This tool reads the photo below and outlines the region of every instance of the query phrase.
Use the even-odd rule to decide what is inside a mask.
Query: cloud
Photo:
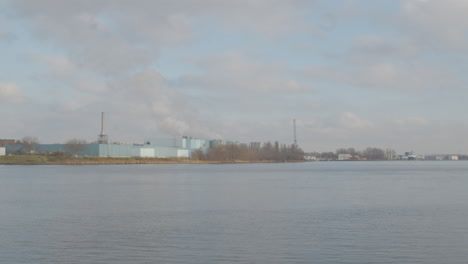
[[[0,15],[0,43],[10,43],[17,40],[17,35],[11,30],[10,25],[11,21],[4,19],[1,16],[1,12]]]
[[[304,68],[301,72],[304,76],[309,78],[314,81],[320,81],[345,84],[359,88],[376,88],[397,91],[420,91],[436,89],[436,90],[457,89],[463,89],[464,85],[463,80],[457,75],[448,70],[416,61],[409,64],[402,62],[371,62],[360,64],[352,64],[344,63],[337,66],[311,66]]]
[[[77,66],[67,58],[63,56],[49,56],[40,55],[39,60],[52,70],[54,74],[59,75],[68,75],[78,70]]]
[[[131,42],[131,40],[120,34],[118,21],[106,18],[103,10],[105,6],[103,1],[69,1],[66,5],[61,1],[54,1],[48,0],[39,2],[21,1],[12,2],[18,14],[23,18],[31,21],[37,36],[63,48],[71,62],[83,69],[109,76],[118,75],[144,67],[150,64],[157,54],[152,48],[139,46]]]
[[[410,40],[404,37],[392,38],[373,35],[364,35],[362,36],[357,36],[350,47],[347,51],[349,59],[354,63],[369,63],[383,61],[395,61],[420,59],[418,57],[422,50]]]
[[[177,84],[184,87],[195,87],[216,90],[224,90],[237,93],[247,92],[260,94],[265,93],[277,92],[281,93],[300,92],[304,92],[314,90],[310,87],[289,76],[291,72],[283,63],[261,63],[245,56],[237,52],[228,52],[223,54],[206,58],[192,58],[188,61],[203,71],[203,74],[188,74],[183,76],[178,80]]]
[[[69,101],[71,102],[62,102],[58,104],[58,106],[57,110],[63,112],[74,112],[80,110],[84,106],[77,102]]]
[[[62,55],[41,58],[41,62],[48,67],[41,80],[55,85],[66,101],[57,108],[68,112],[86,109],[96,109],[99,101],[104,108],[120,111],[107,103],[112,100],[118,100],[122,107],[130,107],[143,118],[148,118],[147,113],[152,113],[149,122],[155,122],[154,129],[177,135],[188,133],[213,137],[218,135],[204,120],[210,111],[195,111],[200,104],[190,102],[203,100],[203,95],[218,91],[217,95],[230,93],[236,102],[242,103],[245,92],[263,93],[280,92],[285,93],[305,91],[311,89],[294,78],[287,77],[289,70],[281,63],[260,63],[239,54],[231,53],[201,59],[196,57],[191,63],[207,73],[185,75],[169,86],[166,79],[151,68],[162,50],[191,43],[193,31],[203,28],[250,34],[260,37],[271,38],[311,29],[309,23],[304,20],[303,8],[307,1],[253,0],[227,1],[205,0],[198,1],[140,0],[136,1],[116,0],[73,0],[66,3],[59,0],[47,0],[39,1],[17,0],[8,3],[15,13],[14,18],[26,21],[35,38],[57,48]],[[270,6],[266,13],[265,5]]]
[[[293,32],[305,32],[318,31],[315,27],[303,20],[305,14],[303,8],[315,2],[311,1],[294,1],[272,0],[240,0],[238,1],[206,1],[209,5],[213,5],[213,14],[220,18],[231,28],[240,28],[244,30],[252,31],[257,34],[261,34],[266,36],[275,37]],[[266,5],[268,7],[266,12]]]
[[[9,32],[1,31],[1,28],[0,31],[0,42],[5,42],[10,43],[16,40],[17,38],[15,34],[11,32]]]
[[[373,126],[371,122],[367,120],[365,120],[361,118],[355,114],[351,112],[343,112],[340,118],[340,124],[341,124],[343,128],[350,129],[358,129],[360,130],[372,128]]]
[[[96,80],[92,78],[83,77],[76,80],[76,82],[72,84],[75,88],[81,91],[89,92],[97,94],[105,95],[104,93],[109,91],[109,87],[108,83],[101,81]]]
[[[466,29],[468,25],[468,19],[464,12],[468,7],[468,2],[457,0],[440,1],[434,0],[421,1],[417,0],[405,0],[397,3],[398,11],[394,13],[385,12],[380,20],[376,20],[379,31],[374,30],[370,33],[361,34],[355,33],[351,45],[342,45],[341,50],[332,62],[313,65],[304,68],[302,72],[313,81],[324,82],[331,84],[343,84],[357,88],[375,88],[388,90],[396,92],[417,92],[435,90],[465,90],[466,79],[461,70],[465,66],[467,57],[468,37]],[[371,16],[365,16],[366,20]]]
[[[14,8],[19,17],[31,22],[38,37],[48,41],[65,49],[70,60],[81,68],[94,72],[98,72],[107,76],[113,76],[145,69],[157,58],[161,48],[186,43],[191,39],[192,23],[211,23],[209,17],[216,18],[223,27],[233,27],[262,34],[266,36],[287,33],[295,30],[306,24],[297,14],[301,12],[302,1],[268,1],[268,12],[265,12],[265,0],[216,1],[210,0],[196,1],[170,1],[166,0],[154,1],[141,0],[137,1],[118,0],[114,1],[98,0],[74,0],[65,2],[57,0],[29,1],[25,0],[10,1],[10,6]]]
[[[142,29],[139,39],[150,39],[157,35],[153,33],[169,33],[165,36],[173,42],[179,43],[188,39],[192,28],[192,21],[200,18],[201,23],[209,23],[209,26],[221,26],[222,29],[247,31],[269,37],[273,37],[289,33],[293,31],[310,29],[309,25],[303,18],[304,7],[310,5],[311,1],[294,0],[290,1],[276,0],[248,0],[226,1],[209,0],[189,1],[172,1],[168,0],[152,1],[133,1],[119,0],[108,2],[108,7],[120,16],[119,19],[124,19],[129,29],[138,27]],[[137,15],[138,21],[131,18]],[[211,23],[216,20],[216,24]]]
[[[17,104],[22,103],[26,101],[26,98],[22,91],[22,90],[17,84],[13,83],[0,83],[0,102],[10,104]]]
[[[210,138],[220,137],[197,113],[194,108],[185,97],[184,95],[170,89],[167,85],[166,79],[158,72],[151,70],[146,70],[117,81],[112,84],[112,90],[120,97],[118,101],[126,101],[126,105],[131,108],[133,104],[139,104],[143,103],[143,108],[141,111],[151,113],[151,120],[157,128],[171,135],[176,136],[188,135],[197,137]]]
[[[73,89],[75,93],[84,92],[97,95],[107,91],[109,88],[107,83],[101,75],[85,71],[68,58],[64,56],[48,56],[41,54],[36,55],[36,60],[43,65],[42,72],[36,74],[36,79],[46,82],[50,86],[56,86],[63,90],[64,87],[68,87]]]
[[[427,126],[431,123],[426,119],[427,118],[415,116],[417,117],[410,117],[402,119],[397,119],[393,120],[393,124],[397,125],[398,126],[408,126],[406,127],[413,126]]]
[[[407,35],[417,41],[420,46],[446,49],[458,51],[466,51],[468,42],[468,36],[466,32],[468,25],[468,18],[465,11],[468,9],[468,2],[461,0],[448,0],[444,1],[432,0],[421,1],[415,0],[406,0],[402,1],[401,12],[401,28]]]

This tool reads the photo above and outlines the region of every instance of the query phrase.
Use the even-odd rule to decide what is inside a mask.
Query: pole
[[[101,123],[101,135],[104,135],[104,112],[102,112]]]
[[[296,119],[293,119],[294,136],[294,146],[297,147],[297,142],[296,127]]]

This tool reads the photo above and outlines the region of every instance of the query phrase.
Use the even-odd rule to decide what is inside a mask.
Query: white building
[[[4,156],[6,154],[5,147],[0,147],[0,156]]]
[[[345,160],[349,160],[353,157],[352,156],[351,154],[338,154],[338,160],[342,161]]]
[[[386,149],[385,154],[387,160],[395,160],[397,158],[396,151],[392,149]]]
[[[155,149],[153,148],[134,148],[132,149],[131,150],[131,155],[134,157],[155,157]]]
[[[304,158],[305,160],[310,161],[316,161],[317,159],[317,157],[315,156],[305,155]]]

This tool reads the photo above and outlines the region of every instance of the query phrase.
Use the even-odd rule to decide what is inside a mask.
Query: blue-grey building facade
[[[68,155],[85,156],[110,157],[173,157],[186,158],[190,157],[194,151],[201,151],[206,154],[210,148],[219,145],[225,144],[232,145],[230,144],[242,145],[241,143],[230,141],[226,142],[219,140],[209,140],[185,137],[179,138],[154,138],[145,140],[143,144],[98,144],[96,143],[86,144],[78,151],[70,152],[70,148],[65,144],[39,144],[32,146],[28,146],[21,144],[5,144],[6,154],[21,154],[19,153],[41,154],[64,153]]]

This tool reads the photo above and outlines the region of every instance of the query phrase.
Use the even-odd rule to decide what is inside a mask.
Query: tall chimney
[[[98,143],[101,144],[108,144],[108,136],[104,134],[104,112],[102,112],[101,119],[101,132],[99,136],[98,137]]]
[[[294,136],[294,145],[295,147],[299,146],[297,144],[296,127],[296,119],[293,119]]]
[[[101,121],[101,135],[104,135],[104,112],[102,112]]]

